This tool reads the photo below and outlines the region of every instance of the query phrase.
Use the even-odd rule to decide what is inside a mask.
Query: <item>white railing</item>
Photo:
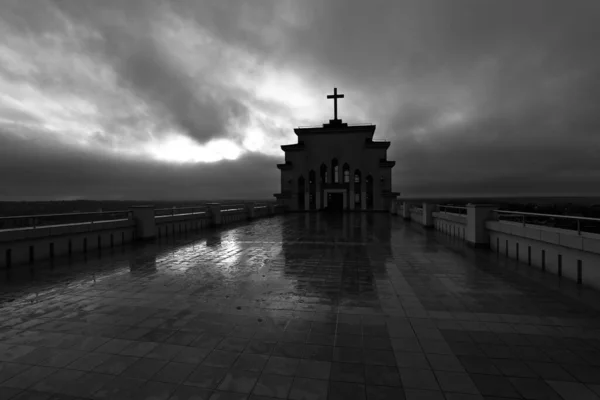
[[[506,220],[513,222],[518,222],[525,226],[527,224],[545,226],[577,231],[580,236],[582,231],[600,233],[600,219],[587,217],[562,215],[521,212],[502,210],[494,210],[495,215],[495,219],[499,221]],[[557,224],[556,220],[562,220],[568,222]]]

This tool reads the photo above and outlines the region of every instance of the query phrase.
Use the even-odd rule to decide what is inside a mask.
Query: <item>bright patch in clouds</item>
[[[242,149],[232,141],[223,139],[211,141],[204,145],[200,145],[185,136],[177,135],[173,135],[146,146],[146,150],[157,160],[169,162],[183,163],[188,162],[215,162],[223,160],[235,160],[243,153]]]

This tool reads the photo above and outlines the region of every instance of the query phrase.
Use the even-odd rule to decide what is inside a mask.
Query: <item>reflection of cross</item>
[[[337,88],[334,88],[334,94],[332,95],[327,95],[327,98],[330,99],[334,99],[334,120],[337,120],[337,99],[340,98],[344,98],[344,95],[342,94],[337,95]]]

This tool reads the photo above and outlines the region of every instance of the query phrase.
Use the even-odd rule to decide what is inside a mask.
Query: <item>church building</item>
[[[372,124],[349,125],[337,117],[337,99],[344,98],[344,94],[338,94],[336,87],[333,94],[326,97],[334,100],[334,119],[321,127],[299,128],[294,130],[298,138],[298,143],[280,146],[285,153],[285,163],[276,165],[281,171],[281,192],[275,195],[279,204],[286,206],[289,211],[310,211],[323,210],[340,211],[344,210],[367,211],[389,211],[392,202],[400,193],[392,191],[392,172],[395,162],[387,160],[387,150],[390,145],[390,141],[373,141],[376,126]]]

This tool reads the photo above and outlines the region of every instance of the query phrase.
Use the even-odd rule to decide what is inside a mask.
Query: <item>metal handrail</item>
[[[165,216],[169,215],[171,216],[178,215],[182,215],[181,211],[191,210],[191,214],[206,212],[207,206],[189,206],[187,207],[175,207],[155,209],[154,212],[155,216]],[[164,212],[167,213],[160,214]]]
[[[38,217],[36,218],[46,217],[69,216],[95,215],[102,214],[128,213],[132,211],[128,210],[117,210],[115,211],[106,211],[88,212],[68,213],[46,214],[21,215],[19,216],[0,216],[0,220],[14,219],[29,218],[33,218]]]
[[[462,215],[466,214],[467,208],[468,207],[460,206],[452,206],[448,205],[436,204],[440,212],[448,212],[441,209],[453,209],[458,210],[460,211],[456,214]]]
[[[499,213],[500,214],[511,214],[515,216],[522,216],[521,221],[523,226],[526,226],[526,216],[535,216],[549,218],[564,219],[573,220],[577,222],[577,229],[578,235],[581,235],[581,221],[592,221],[600,223],[600,218],[583,217],[575,216],[563,215],[547,214],[524,212],[501,210],[492,210],[497,216],[498,221],[500,217]]]
[[[31,220],[31,225],[27,226],[14,227],[14,229],[31,227],[35,229],[39,227],[47,226],[52,224],[40,225],[38,220],[44,218],[51,218],[60,217],[65,218],[87,216],[92,216],[92,217],[104,215],[124,214],[124,218],[114,218],[117,219],[131,219],[132,211],[128,210],[117,210],[115,211],[82,212],[74,213],[44,214],[25,215],[15,216],[8,216],[0,217],[0,222],[14,220]],[[71,222],[55,224],[56,225],[67,225],[73,223],[88,223],[92,224],[95,222],[106,221],[108,220],[101,220],[97,218],[91,218],[90,220],[78,222]],[[12,227],[6,229],[13,229]]]

